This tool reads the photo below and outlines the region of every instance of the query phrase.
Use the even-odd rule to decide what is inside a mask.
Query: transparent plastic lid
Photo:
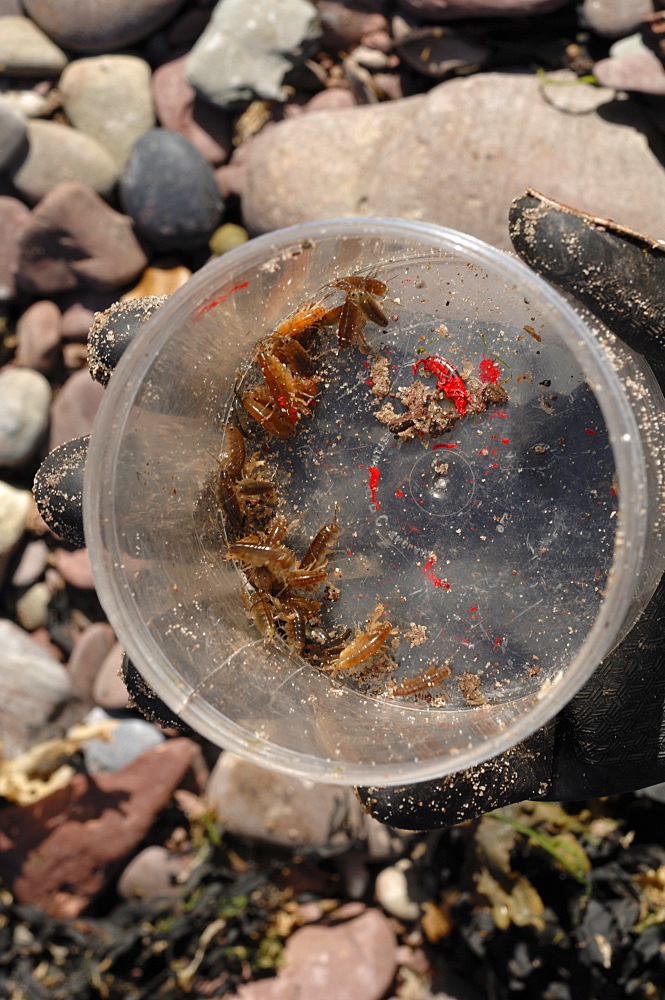
[[[202,735],[265,765],[321,780],[361,784],[391,784],[449,773],[492,756],[528,735],[564,705],[618,639],[642,579],[650,523],[646,460],[630,400],[605,349],[564,299],[516,260],[461,234],[417,224],[387,220],[344,220],[295,228],[258,239],[205,267],[159,311],[126,353],[107,391],[93,434],[86,475],[85,527],[100,597],[131,658],[160,696]],[[246,462],[241,472],[229,460],[227,426],[241,434]],[[325,525],[336,525],[332,545],[312,562],[308,546]],[[314,307],[323,319],[302,335],[303,314]],[[307,357],[285,353],[284,339],[297,340]],[[277,517],[282,526],[276,538],[268,537]],[[289,433],[274,432],[291,417]],[[294,645],[295,621],[304,632]],[[346,304],[345,337],[339,327]]]

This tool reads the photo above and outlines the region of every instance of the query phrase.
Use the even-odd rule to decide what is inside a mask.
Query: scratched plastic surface
[[[615,465],[600,406],[571,354],[548,343],[548,330],[525,302],[507,325],[501,307],[476,313],[465,288],[481,276],[466,268],[465,283],[455,287],[459,266],[427,258],[367,269],[389,287],[382,309],[392,318],[387,330],[368,322],[364,332],[377,354],[388,359],[391,393],[420,379],[432,388],[437,380],[418,361],[447,362],[479,383],[487,369],[508,392],[508,401],[463,417],[443,435],[399,441],[375,416],[383,400],[373,393],[372,357],[352,348],[337,353],[334,333],[321,335],[318,370],[323,378],[312,417],[300,420],[297,435],[282,441],[269,438],[268,455],[277,472],[282,511],[292,525],[287,542],[301,555],[321,525],[337,518],[342,531],[329,567],[329,577],[341,593],[337,602],[324,602],[322,618],[327,632],[363,628],[379,603],[401,639],[395,652],[396,672],[382,679],[371,669],[337,674],[335,680],[376,694],[450,660],[451,676],[417,696],[419,703],[463,707],[467,701],[457,682],[471,673],[473,701],[495,703],[525,696],[572,662],[596,618],[612,560],[617,527]],[[313,298],[337,305],[344,294],[324,288]]]
[[[103,398],[87,456],[84,518],[97,589],[109,619],[136,666],[167,704],[205,737],[264,766],[313,779],[366,786],[424,780],[486,760],[528,735],[566,703],[634,620],[664,568],[657,518],[660,486],[654,456],[663,455],[663,401],[649,373],[608,335],[592,330],[558,294],[514,259],[461,234],[402,220],[353,219],[306,225],[253,240],[203,268],[165,303],[126,351]],[[290,653],[284,642],[266,644],[240,601],[240,570],[228,559],[211,486],[218,473],[228,409],[259,342],[300,307],[326,293],[332,306],[346,294],[329,283],[350,274],[371,274],[387,283],[385,330],[369,321],[364,332],[378,353],[388,359],[391,392],[418,379],[434,388],[437,370],[462,372],[466,384],[493,372],[509,398],[460,419],[440,438],[399,442],[376,417],[371,355],[334,349],[334,334],[324,335],[323,379],[314,413],[289,440],[272,443],[283,510],[297,522],[286,541],[300,557],[319,527],[337,515],[343,530],[330,565],[330,581],[340,589],[337,602],[325,602],[325,628],[363,629],[379,603],[398,633],[394,677],[368,683],[341,672],[335,678]],[[419,701],[390,696],[390,686],[450,660],[451,674]]]

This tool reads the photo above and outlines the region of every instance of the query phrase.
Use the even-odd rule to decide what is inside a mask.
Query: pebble
[[[166,738],[158,728],[142,718],[119,718],[109,740],[87,740],[83,748],[83,755],[88,773],[92,774],[117,771],[133,761],[143,753],[163,743]],[[95,722],[113,718],[102,707],[94,707],[85,718],[84,722]]]
[[[218,166],[227,161],[232,150],[232,122],[230,114],[202,98],[186,79],[187,54],[158,66],[152,77],[153,96],[158,119],[163,127],[181,135],[192,144],[211,165]]]
[[[364,9],[361,5],[353,6],[333,0],[318,0],[317,7],[321,21],[322,30],[321,47],[335,54],[341,51],[348,51],[360,44],[364,44],[367,36],[373,36],[378,32],[389,32],[388,20],[383,13]]]
[[[94,321],[95,314],[108,308],[116,299],[116,295],[111,292],[104,293],[88,292],[81,292],[77,293],[67,293],[59,297],[59,305],[62,310],[61,323],[61,334],[64,340],[86,343],[88,332]]]
[[[270,771],[227,751],[220,756],[211,773],[205,792],[206,801],[229,833],[263,841],[284,847],[323,847],[341,850],[353,842],[353,828],[360,824],[360,806],[351,790]]]
[[[216,229],[209,241],[209,246],[212,253],[219,256],[243,244],[248,241],[249,235],[244,227],[238,225],[233,223],[226,223]]]
[[[59,88],[65,112],[74,127],[98,141],[120,166],[124,165],[135,141],[156,124],[151,92],[151,68],[145,60],[135,56],[110,54],[76,60],[68,65],[60,77]]]
[[[61,314],[57,305],[52,300],[42,300],[32,304],[20,316],[16,325],[16,334],[17,342],[15,360],[18,365],[29,367],[43,374],[51,372],[60,358]]]
[[[71,682],[73,696],[84,703],[92,703],[92,691],[95,678],[105,658],[110,652],[116,641],[112,627],[107,622],[96,622],[89,625],[79,636],[76,641],[68,662],[68,670]]]
[[[36,202],[64,182],[79,182],[103,196],[109,196],[118,178],[119,169],[110,154],[97,140],[70,126],[55,121],[35,119],[27,122],[27,135],[28,145],[26,154],[13,162],[10,176],[18,191],[30,202]]]
[[[91,432],[95,417],[103,396],[103,388],[91,379],[90,374],[84,369],[70,376],[64,384],[54,400],[51,411],[50,449]]]
[[[223,209],[223,203],[217,188],[212,170],[199,151],[180,135],[158,127],[147,132],[136,142],[120,180],[120,196],[124,209],[142,233],[157,249],[166,250],[194,248],[206,243],[217,225]]]
[[[112,50],[131,45],[143,39],[169,21],[182,5],[183,0],[112,0],[103,3],[91,2],[82,3],[78,0],[22,0],[28,14],[50,38],[67,49],[86,54]]]
[[[64,52],[28,17],[12,15],[0,16],[0,72],[6,76],[57,77],[66,65],[68,60]]]
[[[32,632],[47,625],[48,617],[48,609],[52,596],[51,588],[44,582],[37,582],[16,600],[15,611],[17,621],[26,631]]]
[[[4,80],[0,77],[0,103],[29,118],[41,117],[46,115],[52,110],[51,95],[42,93],[38,86],[20,86],[20,82],[15,78]]]
[[[272,995],[280,1000],[295,997],[305,997],[309,1000],[382,1000],[394,979],[397,969],[397,940],[388,920],[378,909],[367,909],[359,915],[333,926],[307,925],[296,930],[287,940],[284,951],[284,964],[277,974],[277,991]],[[239,997],[248,999],[251,995],[240,988]]]
[[[4,170],[26,141],[27,129],[25,116],[15,109],[7,102],[0,100],[0,171]]]
[[[71,698],[71,685],[65,668],[53,657],[37,645],[26,632],[15,623],[5,619],[0,619],[0,647],[2,651],[2,662],[0,666],[0,675],[2,679],[2,698],[0,702],[0,728],[4,743],[3,753],[10,759],[28,749],[39,736],[40,730],[54,715],[59,707]]]
[[[9,560],[15,548],[23,536],[34,509],[31,495],[29,491],[18,489],[7,483],[0,481],[0,586],[2,585]]]
[[[129,701],[129,696],[120,672],[122,664],[124,651],[121,643],[116,642],[104,659],[98,671],[93,684],[92,693],[93,700],[97,706],[110,711],[117,711],[126,709]]]
[[[540,94],[540,80],[534,75],[489,72],[450,80],[417,97],[347,110],[299,116],[254,137],[247,152],[242,208],[245,225],[253,235],[310,220],[360,215],[421,219],[465,232],[510,251],[507,221],[510,203],[519,191],[531,186],[583,211],[619,220],[626,226],[657,236],[665,231],[665,172],[650,146],[650,139],[657,144],[656,132],[641,108],[634,102],[614,103],[612,117],[599,114],[571,115],[551,107]],[[620,150],[622,171],[607,171],[607,164],[616,161]],[[307,151],[294,160],[293,150]]]
[[[187,282],[193,273],[186,266],[180,265],[172,268],[160,267],[149,267],[145,269],[137,285],[122,295],[120,301],[125,302],[132,300],[154,300],[158,298],[162,300]]]
[[[20,240],[31,218],[30,211],[21,201],[13,197],[5,196],[0,196],[0,302],[10,301],[15,297],[16,291],[15,276],[18,265]]]
[[[408,32],[395,46],[395,50],[405,64],[426,76],[436,78],[442,78],[454,72],[469,72],[480,68],[491,57],[491,49],[477,40],[472,35],[450,29],[442,29],[437,25],[419,27]]]
[[[90,188],[78,181],[58,184],[34,209],[20,241],[17,282],[27,290],[36,295],[52,294],[80,288],[100,291],[118,289],[134,279],[145,267],[147,258],[133,231],[131,219],[111,208]]]
[[[160,845],[153,845],[143,849],[132,859],[121,874],[116,887],[119,895],[126,900],[139,899],[152,899],[168,897],[175,898],[182,895],[183,889],[180,877],[191,867],[191,859],[184,855],[177,854]]]
[[[615,38],[622,37],[638,30],[641,19],[652,12],[654,8],[652,0],[601,0],[584,0],[581,6],[580,16],[582,25],[599,35],[609,38]]]
[[[565,6],[570,0],[397,0],[398,7],[424,20],[433,20],[437,21],[470,17],[525,17],[549,12]]]
[[[43,574],[48,564],[49,555],[50,551],[45,541],[41,539],[35,539],[26,545],[19,562],[14,571],[11,578],[12,587],[19,588],[28,587],[37,581]]]
[[[232,109],[244,106],[255,98],[270,100],[284,100],[287,95],[283,85],[285,75],[315,50],[321,40],[321,26],[315,7],[306,0],[280,0],[279,8],[270,0],[254,0],[249,19],[246,0],[225,0],[215,7],[210,22],[190,52],[187,65],[187,76],[190,83],[209,100],[222,107]]]
[[[50,384],[43,375],[31,369],[12,366],[7,366],[0,371],[0,466],[11,467],[20,466],[30,458],[42,441],[49,422],[49,410],[52,394]]]
[[[402,921],[415,921],[421,916],[421,904],[427,897],[417,879],[417,873],[412,861],[407,858],[402,858],[395,863],[380,870],[377,875],[375,883],[375,891],[376,897],[381,906],[391,915]]]
[[[88,550],[84,547],[73,551],[59,547],[53,550],[52,557],[52,563],[67,584],[78,589],[89,590],[94,589],[95,585]]]
[[[572,70],[562,69],[548,72],[546,79],[542,81],[542,94],[552,107],[569,114],[589,114],[616,98],[615,91],[612,87],[580,85],[578,75]]]
[[[17,901],[40,909],[51,916],[68,919],[78,916],[113,881],[118,865],[140,844],[200,753],[197,745],[185,738],[169,740],[147,752],[119,771],[95,774],[94,778],[82,773],[75,774],[69,785],[33,806],[10,806],[3,811],[3,823],[0,829],[0,877]]]
[[[602,86],[623,91],[630,91],[659,96],[665,95],[665,68],[659,57],[653,52],[645,48],[642,52],[633,54],[606,58],[594,64],[593,73]]]

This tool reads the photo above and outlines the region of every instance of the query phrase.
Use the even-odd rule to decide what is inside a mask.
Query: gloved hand
[[[624,641],[604,661],[587,684],[558,716],[523,742],[483,764],[446,777],[404,787],[358,789],[361,799],[376,818],[398,828],[422,830],[452,825],[508,803],[530,798],[581,799],[632,790],[665,780],[664,700],[665,696],[665,585],[662,580],[650,604]],[[661,386],[665,387],[665,311],[662,306],[662,289],[665,284],[665,246],[605,220],[592,218],[530,191],[513,202],[510,217],[511,238],[520,257],[543,276],[578,299],[649,362]],[[35,480],[35,497],[44,519],[55,532],[75,544],[83,546],[82,491],[87,439],[78,439],[54,450],[44,461]],[[92,375],[105,385],[139,324],[161,303],[148,298],[114,306],[99,318],[89,336],[89,363]],[[188,729],[153,693],[128,660],[124,668],[126,686],[137,707],[153,721]]]

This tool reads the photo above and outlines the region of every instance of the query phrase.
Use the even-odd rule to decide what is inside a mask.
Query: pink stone
[[[159,812],[165,807],[200,751],[193,741],[179,737],[148,751],[117,772],[96,774],[94,778],[82,773],[76,774],[68,786],[36,804],[24,807],[12,806],[4,810],[0,834],[0,877],[19,902],[37,907],[57,918],[72,918],[80,914],[115,875],[122,862],[148,832]]]
[[[232,131],[231,116],[200,97],[186,79],[185,70],[189,52],[158,67],[153,74],[153,95],[157,116],[162,126],[181,135],[193,145],[211,165],[218,166],[227,161],[232,149]]]
[[[43,300],[34,303],[26,309],[17,321],[16,330],[17,339],[16,360],[17,364],[30,367],[45,374],[53,370],[60,356],[61,314],[56,304],[49,300]]]
[[[53,555],[54,565],[67,583],[79,589],[94,589],[95,584],[87,548],[72,550],[61,548],[55,548]]]
[[[93,381],[87,369],[83,369],[71,375],[57,395],[51,407],[50,449],[73,439],[91,432],[97,410],[101,402],[104,390],[100,384]]]
[[[111,710],[125,709],[129,701],[129,696],[120,672],[123,656],[123,646],[117,641],[103,660],[93,683],[92,694],[94,702],[104,709]]]
[[[20,239],[30,220],[31,214],[28,208],[18,199],[7,196],[0,196],[0,301],[7,301],[13,299],[16,293],[15,276],[18,264]]]
[[[105,659],[115,644],[115,636],[113,630],[109,624],[102,622],[98,622],[90,625],[81,633],[75,644],[68,663],[68,670],[72,686],[72,694],[82,701],[89,702],[92,698],[92,692],[94,681]]]

